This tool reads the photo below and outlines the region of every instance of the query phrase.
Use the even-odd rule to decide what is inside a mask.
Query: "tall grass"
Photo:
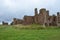
[[[54,26],[45,26],[45,27],[42,25],[37,24],[25,25],[20,24],[18,25],[13,25],[14,28],[23,29],[56,29],[60,27]]]

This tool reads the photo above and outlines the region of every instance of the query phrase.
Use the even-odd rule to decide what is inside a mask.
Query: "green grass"
[[[16,26],[0,26],[0,40],[60,40],[60,28],[55,29],[49,28],[51,29],[38,29],[40,30],[35,29],[31,30],[33,29],[23,29],[13,28]],[[31,27],[34,26],[36,27],[36,25],[30,25]],[[22,25],[21,24],[21,26],[22,26]],[[19,25],[19,27],[20,27],[20,26]]]

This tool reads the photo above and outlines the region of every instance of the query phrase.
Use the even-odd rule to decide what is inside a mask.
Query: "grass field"
[[[40,30],[34,29],[24,29],[14,28],[14,26],[0,26],[0,40],[60,40],[60,28],[51,29],[53,28],[47,29],[38,29]],[[33,24],[33,26],[34,26],[34,25]]]

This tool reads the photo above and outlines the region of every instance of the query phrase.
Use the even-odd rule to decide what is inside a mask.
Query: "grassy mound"
[[[20,28],[19,27],[26,27],[26,26],[22,25],[19,26],[19,25],[14,25],[14,26],[0,26],[0,40],[60,40],[60,28],[57,28],[57,29],[52,29],[51,27],[50,29],[39,29],[38,31],[37,29],[34,30],[35,29],[31,30],[31,29],[17,29],[16,27]],[[30,26],[30,27],[38,27],[39,26],[40,27],[40,25],[34,25],[34,24],[33,25],[27,25],[27,27]],[[15,27],[15,28],[14,28]]]

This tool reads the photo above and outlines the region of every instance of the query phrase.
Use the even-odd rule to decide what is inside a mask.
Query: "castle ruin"
[[[49,14],[49,10],[47,10],[44,8],[40,9],[38,14],[37,8],[34,9],[35,15],[33,16],[25,16],[24,15],[23,20],[14,18],[12,23],[10,24],[13,25],[22,24],[26,25],[35,23],[36,24],[44,25],[49,26],[60,26],[60,13],[58,12],[57,11],[57,16],[55,15],[50,16]]]

